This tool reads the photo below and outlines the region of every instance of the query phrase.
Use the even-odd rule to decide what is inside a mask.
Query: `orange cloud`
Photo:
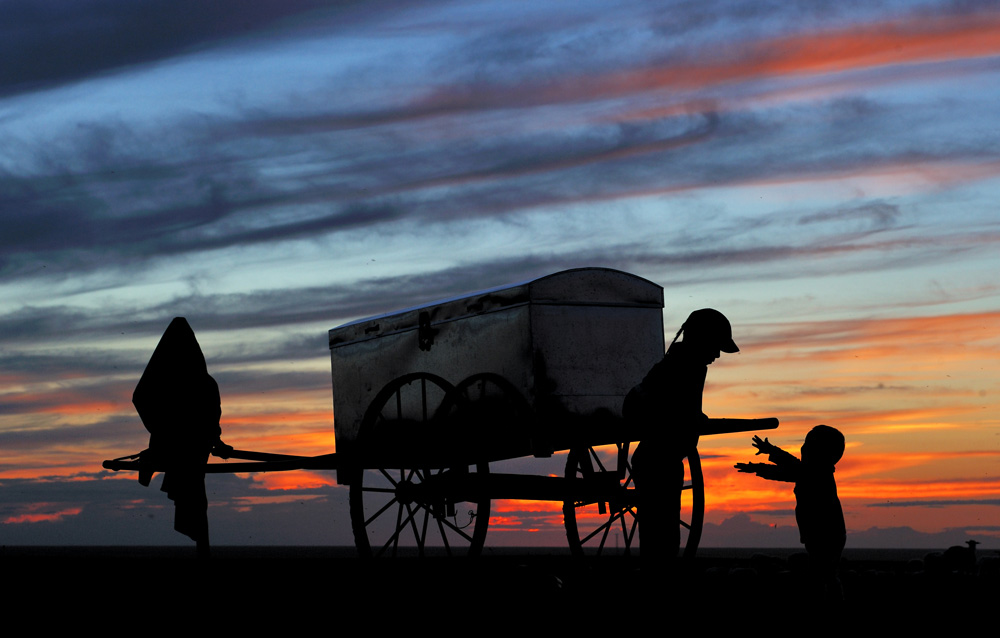
[[[45,503],[34,503],[25,507],[28,511],[12,515],[7,517],[2,520],[2,524],[13,524],[47,522],[56,522],[68,517],[75,516],[82,512],[83,507],[72,507],[60,509],[56,511],[41,511],[55,507],[51,504]]]
[[[1000,482],[995,480],[989,481],[890,481],[840,480],[838,484],[838,492],[846,513],[876,503],[881,503],[949,500],[975,502],[979,500],[995,500],[1000,492]],[[741,487],[722,486],[717,489],[710,489],[706,499],[709,504],[708,509],[716,518],[739,512],[763,512],[779,509],[793,510],[795,503],[792,484],[763,480],[747,474],[747,479],[741,481]]]
[[[516,516],[491,516],[490,519],[488,529],[492,531],[524,531],[524,523]]]
[[[272,425],[284,427],[304,424],[309,425],[319,423],[329,423],[332,430],[332,414],[330,410],[320,412],[296,411],[281,410],[283,411],[253,414],[224,414],[221,423],[224,427],[236,427],[246,425]],[[286,401],[288,397],[282,397],[282,402]]]
[[[958,481],[938,480],[926,480],[898,482],[886,481],[855,481],[845,483],[843,487],[838,488],[843,499],[853,498],[864,500],[895,501],[955,499],[970,500],[989,498],[996,498],[1000,491],[1000,480],[962,480]]]
[[[736,43],[720,51],[695,51],[683,62],[594,77],[576,78],[544,87],[529,87],[519,97],[524,101],[543,103],[608,98],[652,90],[675,89],[694,89],[731,82],[771,76],[835,73],[890,65],[911,64],[993,56],[1000,53],[1000,16],[992,14],[932,17],[923,17],[889,21],[840,29],[808,32],[745,43]],[[515,100],[480,92],[476,101],[504,103]]]
[[[561,517],[562,513],[562,503],[554,501],[521,500],[517,499],[496,499],[491,504],[491,512],[521,512],[544,513],[558,513]]]
[[[317,456],[336,452],[335,439],[332,424],[319,430],[296,431],[296,426],[291,424],[278,430],[269,430],[263,433],[258,431],[241,429],[223,430],[223,439],[235,448],[250,451],[301,456]]]
[[[743,341],[750,358],[712,370],[706,392],[706,410],[716,416],[735,416],[765,412],[782,419],[782,432],[792,430],[797,434],[819,422],[834,421],[857,434],[899,433],[907,430],[965,428],[955,436],[968,437],[971,428],[997,422],[992,411],[984,409],[991,404],[996,377],[983,371],[994,370],[1000,357],[1000,311],[950,315],[812,322],[755,326]]]
[[[1000,52],[1000,17],[993,15],[970,15],[908,18],[834,31],[799,34],[752,47],[749,65],[769,74],[832,72],[894,64],[936,61],[993,56]]]
[[[760,332],[750,340],[755,355],[772,348],[787,352],[791,343],[797,351],[804,351],[803,356],[813,357],[817,347],[823,348],[819,352],[837,352],[844,349],[852,350],[861,347],[871,348],[880,347],[885,349],[871,351],[883,354],[932,347],[935,355],[952,353],[956,356],[968,351],[968,343],[986,343],[995,352],[1000,352],[1000,311],[956,314],[921,317],[875,318],[848,320],[801,322],[771,325],[766,335]]]
[[[714,55],[699,52],[682,64],[649,68],[598,78],[585,84],[591,97],[619,95],[654,89],[690,89],[740,80],[770,76],[832,73],[897,64],[907,64],[993,56],[1000,53],[1000,16],[987,14],[896,20],[842,29],[802,33],[744,44],[738,43]],[[561,86],[550,91],[550,95],[569,94],[582,90]]]
[[[114,402],[102,401],[85,401],[87,402],[67,403],[61,403],[57,405],[44,406],[37,411],[47,413],[69,415],[92,415],[99,412],[113,413],[120,409],[120,405]]]
[[[17,392],[10,392],[3,395],[3,402],[9,406],[14,405],[23,405],[22,414],[54,414],[70,416],[91,416],[101,412],[103,416],[123,411],[123,405],[118,401],[96,400],[88,393],[87,389],[46,388],[41,390],[37,389]]]
[[[287,471],[285,472],[276,472],[256,473],[250,475],[255,484],[269,491],[304,490],[337,486],[333,472],[319,473],[304,471]]]

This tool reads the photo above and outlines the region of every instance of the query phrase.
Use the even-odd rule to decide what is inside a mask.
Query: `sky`
[[[796,453],[808,429],[822,422],[843,430],[848,448],[836,474],[852,547],[947,547],[971,538],[1000,549],[1000,123],[1000,10],[994,2],[590,1],[323,2],[318,0],[0,0],[0,397],[0,545],[187,544],[172,528],[173,506],[157,486],[140,487],[133,474],[102,471],[101,461],[140,451],[149,438],[131,404],[131,393],[160,336],[174,315],[189,319],[222,392],[223,439],[240,449],[314,456],[336,450],[327,330],[358,318],[577,267],[600,265],[633,273],[664,286],[664,331],[671,337],[691,310],[713,306],[729,316],[740,351],[711,366],[703,404],[710,417],[779,417],[769,440]],[[209,475],[210,522],[214,544],[352,544],[346,490],[330,472]],[[791,486],[734,472],[732,463],[751,460],[750,433],[702,438],[707,507],[704,546],[797,546]],[[565,544],[559,503],[495,502],[486,546]],[[557,455],[531,472],[561,474],[565,456]]]

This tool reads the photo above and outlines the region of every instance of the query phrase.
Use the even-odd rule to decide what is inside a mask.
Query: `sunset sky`
[[[822,422],[843,430],[849,446],[836,474],[852,547],[946,547],[973,538],[1000,550],[1000,11],[995,2],[503,1],[325,2],[318,0],[4,0],[0,34],[0,544],[188,544],[172,527],[173,507],[158,483],[143,489],[132,474],[102,471],[101,461],[142,450],[149,439],[131,404],[131,392],[170,318],[187,316],[223,394],[223,438],[236,448],[308,455],[335,451],[328,329],[365,316],[581,266],[620,268],[665,287],[664,329],[671,338],[690,310],[714,306],[729,316],[740,351],[711,365],[703,404],[709,416],[775,416],[782,421],[769,440],[796,453],[809,428]],[[209,476],[210,522],[214,544],[352,544],[346,491],[329,471]],[[734,472],[732,463],[751,460],[750,433],[702,439],[708,501],[704,546],[795,546],[792,487]],[[495,502],[487,546],[565,544],[559,504]],[[565,457],[558,456],[530,471],[561,474]]]

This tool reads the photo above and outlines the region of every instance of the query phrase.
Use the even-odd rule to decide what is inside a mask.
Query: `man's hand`
[[[211,454],[222,459],[228,459],[233,451],[233,447],[226,444],[220,439],[219,439],[212,448]]]

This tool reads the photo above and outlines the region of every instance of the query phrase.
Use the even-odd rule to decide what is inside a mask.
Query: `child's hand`
[[[742,473],[756,473],[755,466],[760,465],[755,463],[736,463],[733,467]]]
[[[775,446],[769,443],[767,438],[761,440],[760,437],[755,435],[752,440],[752,446],[758,449],[756,455],[764,454],[768,454],[772,452]]]

